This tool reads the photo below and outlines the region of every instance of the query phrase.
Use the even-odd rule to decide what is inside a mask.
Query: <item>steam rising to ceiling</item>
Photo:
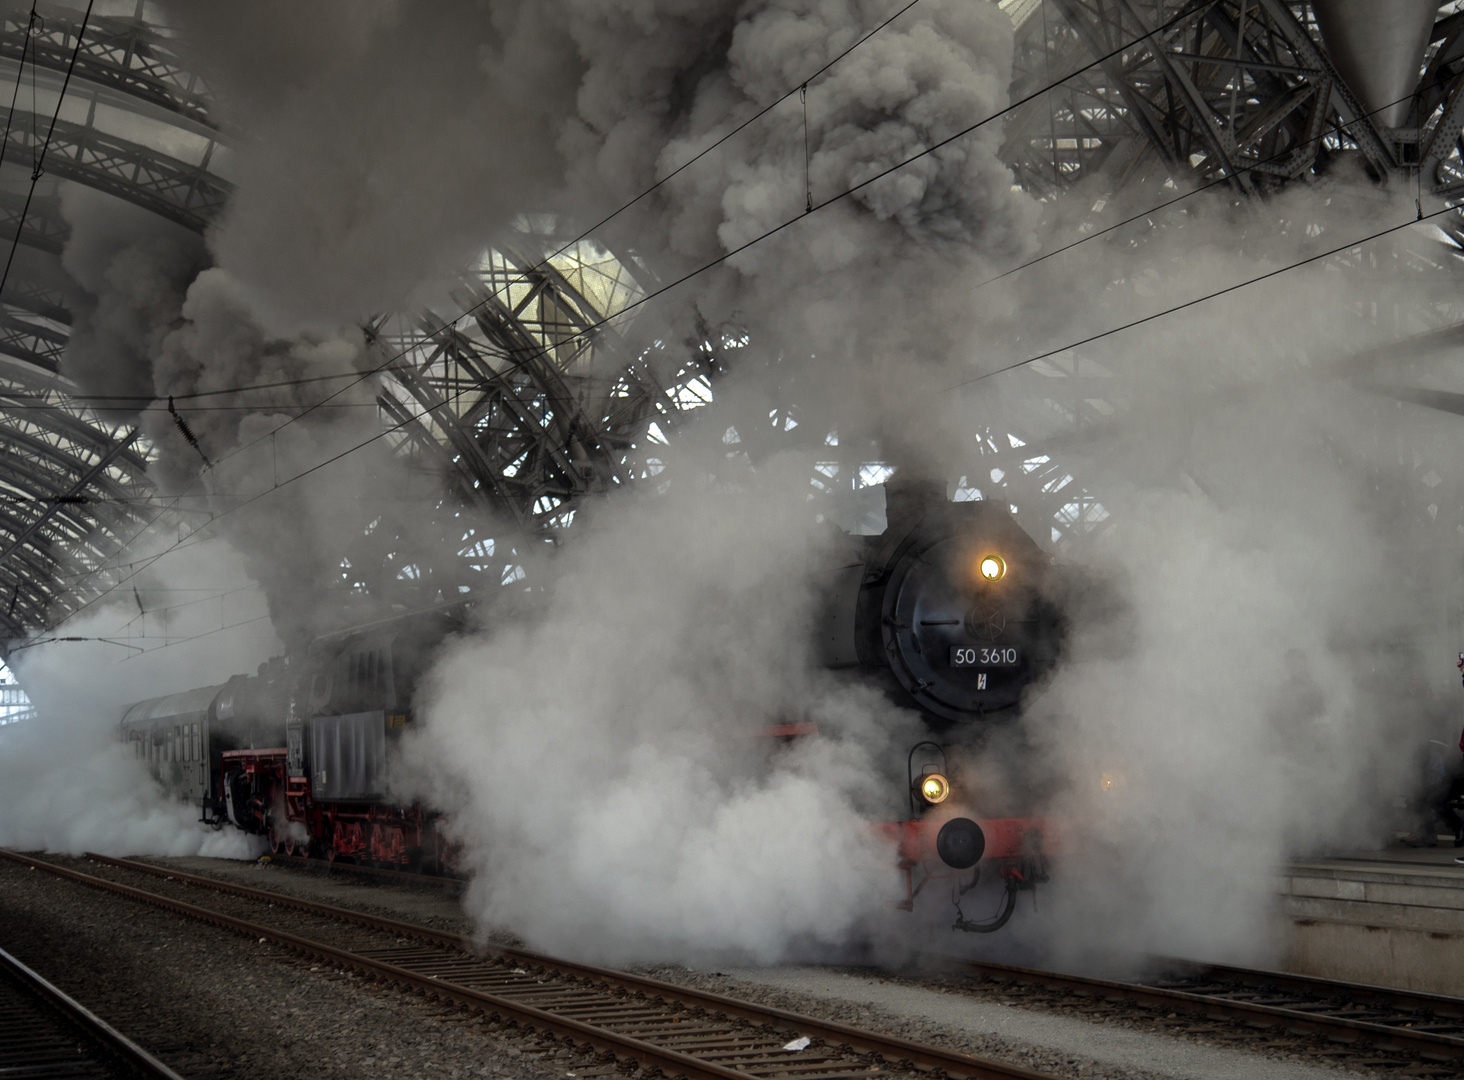
[[[861,445],[915,477],[967,478],[1121,597],[1122,616],[1077,626],[1067,664],[1021,723],[968,757],[973,776],[995,775],[1021,740],[1067,780],[1050,808],[1083,823],[1087,845],[1053,887],[1053,914],[1013,921],[1014,941],[1079,957],[1111,945],[1256,956],[1272,867],[1294,849],[1378,839],[1401,772],[1383,750],[1438,723],[1440,596],[1455,596],[1456,491],[1431,495],[1429,515],[1394,492],[1417,488],[1424,464],[1401,452],[1457,461],[1459,428],[1358,394],[1339,360],[1362,343],[1454,319],[1452,270],[1382,276],[1415,258],[1402,242],[1297,273],[955,393],[953,385],[1293,261],[1317,244],[1360,237],[1413,211],[1344,177],[1250,208],[1202,197],[1168,217],[986,286],[990,274],[1067,240],[1067,206],[1042,206],[1012,186],[995,123],[811,215],[804,211],[1006,105],[1013,30],[995,4],[924,0],[807,86],[807,112],[792,98],[607,226],[597,238],[671,280],[791,219],[796,223],[643,308],[621,331],[632,344],[747,340],[704,409],[677,434],[655,481],[595,503],[572,545],[545,564],[541,610],[452,645],[424,688],[402,787],[447,812],[478,875],[469,902],[486,927],[507,927],[548,948],[620,961],[736,955],[766,960],[896,930],[882,908],[897,879],[864,823],[899,813],[902,756],[919,731],[915,716],[817,669],[807,652],[812,584],[834,555],[815,518],[844,512],[810,483],[824,444]],[[567,237],[645,189],[847,48],[890,12],[872,1],[495,0],[434,6],[170,3],[185,51],[219,93],[239,190],[206,243],[80,190],[66,192],[67,268],[86,295],[67,369],[85,391],[168,394],[364,369],[377,362],[357,324],[371,313],[438,301],[456,273],[530,214],[551,214]],[[395,538],[442,544],[410,500],[422,483],[388,455],[367,449],[316,473],[302,498],[263,497],[224,531],[265,593],[281,638],[301,641],[333,599],[341,552],[386,512]],[[367,386],[261,449],[233,454],[318,395],[290,387],[256,410],[202,416],[200,442],[221,466],[202,480],[221,505],[269,490],[274,468],[306,469],[356,444],[373,399]],[[201,462],[164,418],[149,414],[165,488],[196,482]],[[818,720],[821,737],[768,753],[744,732],[794,715]],[[95,836],[89,819],[38,836],[53,846],[136,844],[129,834]],[[120,769],[100,813],[133,815],[139,776]],[[120,710],[111,701],[69,713],[102,731]],[[180,666],[134,696],[178,690],[198,677]],[[1074,935],[1075,913],[1100,914],[1104,942]],[[0,811],[32,795],[19,780],[0,789]]]

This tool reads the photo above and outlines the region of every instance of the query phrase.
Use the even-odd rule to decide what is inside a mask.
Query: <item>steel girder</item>
[[[637,453],[652,423],[669,432],[685,407],[702,404],[704,397],[685,398],[681,390],[704,373],[698,360],[678,365],[666,381],[656,371],[662,351],[653,345],[635,356],[608,320],[642,293],[636,268],[583,240],[552,259],[504,249],[488,253],[476,279],[454,298],[468,314],[449,321],[427,312],[414,320],[382,320],[372,327],[373,340],[392,359],[390,373],[412,403],[410,411],[398,395],[384,391],[381,405],[404,426],[400,441],[404,453],[435,445],[450,457],[461,491],[530,533],[554,532],[570,524],[574,500],[590,492],[630,482],[640,476]]]
[[[1377,124],[1330,59],[1308,3],[1279,0],[1040,0],[1021,4],[1003,3],[1017,21],[1013,98],[1020,99],[1056,82],[1061,85],[1020,107],[1009,120],[1002,154],[1025,189],[1048,199],[1079,191],[1086,225],[1105,226],[1104,208],[1116,193],[1132,192],[1125,206],[1165,203],[1186,190],[1209,185],[1245,198],[1321,174],[1347,156],[1362,163],[1375,182],[1450,203],[1464,199],[1464,171],[1458,139],[1464,118],[1464,15],[1451,15],[1435,23],[1416,94],[1415,128],[1390,130]],[[1077,428],[1124,407],[1088,376],[1079,375],[1083,357],[1045,364],[1047,377],[1038,381],[1054,416]],[[1464,219],[1449,214],[1431,221],[1453,240],[1428,257],[1416,252],[1396,258],[1390,272],[1426,275],[1459,270]],[[1136,194],[1141,185],[1165,186],[1165,193]],[[1424,317],[1451,321],[1455,316],[1441,309]]]
[[[153,489],[145,474],[151,451],[132,428],[117,425],[76,404],[58,370],[69,335],[68,298],[46,282],[27,280],[23,259],[15,266],[0,300],[0,355],[13,362],[0,362],[0,496],[8,501],[0,509],[0,634],[11,639],[69,613],[111,583],[110,561],[152,518]],[[143,22],[140,17],[94,16],[78,51],[67,100],[89,102],[84,121],[58,119],[44,165],[46,173],[107,192],[193,230],[202,231],[222,207],[229,187],[207,169],[215,145],[208,105],[208,88],[178,62],[165,33]],[[20,61],[49,76],[43,89],[54,94],[77,46],[78,18],[50,15],[32,27],[23,11],[0,17],[0,58],[14,68]],[[29,200],[17,190],[0,191],[0,238],[52,256],[60,254],[70,233],[57,196],[43,188]],[[118,109],[201,136],[205,148],[197,164],[189,164],[99,125],[99,115],[116,117]],[[51,117],[16,111],[4,153],[8,165],[30,170]]]
[[[21,166],[33,160],[45,132],[50,131],[50,141],[43,167],[48,173],[100,190],[137,205],[192,230],[202,232],[223,207],[232,186],[207,171],[207,156],[203,165],[195,166],[130,141],[106,133],[91,125],[57,120],[52,131],[49,117],[35,117],[17,110],[16,117],[24,122],[12,125],[5,147],[6,162]],[[35,125],[23,121],[35,119]]]
[[[456,478],[453,486],[466,503],[488,506],[528,535],[552,534],[573,520],[572,508],[560,509],[589,490],[629,481],[635,472],[634,449],[654,417],[669,425],[679,408],[675,395],[659,385],[649,357],[627,356],[613,330],[599,325],[617,301],[637,290],[625,265],[597,251],[593,268],[569,258],[546,262],[522,255],[493,253],[454,299],[477,310],[467,319],[430,314],[378,319],[365,329],[386,349],[403,354],[386,370],[379,401],[399,452],[425,471]],[[196,231],[203,231],[222,209],[231,187],[207,169],[214,147],[208,88],[179,64],[165,36],[137,19],[111,18],[89,27],[78,60],[70,96],[92,99],[85,121],[59,120],[44,163],[47,173],[107,192]],[[54,372],[69,319],[55,319],[44,299],[12,304],[11,288],[0,311],[0,352]],[[156,119],[160,110],[175,116],[180,126],[209,140],[199,161],[187,163],[98,126],[98,101]],[[43,70],[59,74],[69,63],[78,28],[76,20],[50,19],[27,46],[23,16],[0,23],[0,57],[18,63],[22,51]],[[68,233],[57,206],[33,207],[22,227],[17,200],[0,195],[0,230],[39,250],[59,252]],[[26,168],[36,154],[36,134],[49,128],[49,117],[17,114],[5,152],[6,163]],[[481,564],[480,539],[460,551],[464,564]]]
[[[0,601],[5,613],[0,622],[9,638],[74,610],[107,584],[117,571],[107,569],[119,550],[144,528],[151,516],[153,489],[147,477],[148,448],[138,446],[136,428],[107,422],[77,406],[54,379],[24,363],[0,363],[0,500]]]
[[[140,2],[135,17],[92,16],[76,59],[74,77],[175,114],[199,126],[212,127],[209,90],[203,80],[182,66],[165,34],[142,21]],[[18,9],[0,19],[0,56],[18,64],[24,51],[26,63],[64,73],[70,66],[80,27],[79,20],[64,14],[45,16],[27,45],[26,39],[32,30],[27,14]]]
[[[40,318],[23,306],[0,301],[0,352],[52,372],[57,372],[69,338],[67,327],[48,319]]]
[[[1408,176],[1418,167],[1421,144],[1434,166],[1455,151],[1459,127],[1452,114],[1464,117],[1464,48],[1454,19],[1436,26],[1431,67],[1421,86],[1422,132],[1380,129],[1329,60],[1307,5],[1274,0],[1047,0],[1018,27],[1013,97],[1020,97],[1119,49],[1118,55],[1067,80],[1061,88],[1022,107],[1008,125],[1005,157],[1035,192],[1055,192],[1098,177],[1091,185],[1100,196],[1158,170],[1163,177],[1191,183],[1223,182],[1246,195],[1314,171],[1339,152],[1359,153],[1375,177]],[[1450,195],[1455,181],[1441,173],[1431,185],[1436,195]]]
[[[22,245],[52,255],[60,255],[70,234],[70,228],[61,216],[59,198],[47,195],[39,195],[32,199],[29,209],[25,208],[25,197],[14,192],[0,191],[0,241],[18,242]],[[24,210],[26,216],[22,224],[21,215]]]

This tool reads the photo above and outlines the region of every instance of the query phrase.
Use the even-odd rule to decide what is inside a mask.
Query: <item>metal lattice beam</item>
[[[1339,152],[1359,153],[1377,178],[1410,175],[1418,166],[1420,144],[1434,166],[1455,152],[1460,117],[1464,117],[1464,50],[1456,24],[1436,27],[1434,61],[1420,88],[1422,134],[1382,130],[1330,61],[1307,5],[1273,0],[1046,0],[1018,26],[1013,97],[1019,97],[1118,49],[1120,53],[1020,109],[1010,122],[1004,155],[1033,190],[1054,193],[1097,178],[1092,186],[1110,192],[1158,171],[1165,177],[1199,184],[1219,180],[1248,195],[1314,171]],[[1453,191],[1452,177],[1435,178],[1436,195]]]
[[[164,33],[138,19],[114,16],[92,16],[79,52],[76,44],[81,22],[66,13],[47,13],[27,44],[31,28],[25,9],[14,9],[0,19],[0,57],[18,65],[24,52],[26,63],[63,74],[76,56],[74,77],[124,96],[170,112],[199,126],[212,127],[210,92],[203,80],[182,65]]]
[[[202,232],[224,206],[232,187],[209,172],[205,165],[195,166],[85,124],[56,120],[45,159],[46,172],[119,197],[196,232]],[[51,118],[17,112],[18,123],[13,124],[6,144],[6,164],[27,165],[38,153]]]

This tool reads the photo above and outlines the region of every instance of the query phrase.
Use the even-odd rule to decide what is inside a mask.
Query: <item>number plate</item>
[[[1014,647],[952,646],[950,650],[950,665],[956,667],[991,668],[1020,666],[1020,658],[1018,649]]]

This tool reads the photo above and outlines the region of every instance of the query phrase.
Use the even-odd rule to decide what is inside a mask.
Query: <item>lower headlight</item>
[[[950,793],[950,784],[946,777],[939,773],[930,773],[921,777],[918,783],[918,794],[923,801],[930,805],[937,805],[945,801]]]

